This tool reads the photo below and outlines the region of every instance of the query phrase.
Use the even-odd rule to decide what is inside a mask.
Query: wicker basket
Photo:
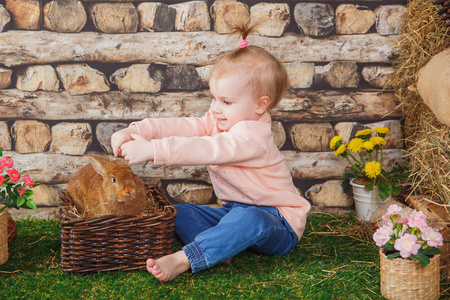
[[[413,260],[400,258],[388,259],[383,249],[380,249],[380,266],[381,288],[381,293],[385,298],[393,300],[400,299],[431,300],[440,298],[440,280],[439,263],[440,255],[435,255],[431,260],[428,266],[424,267],[420,262]]]
[[[17,234],[17,228],[16,223],[11,217],[8,213],[7,215],[8,219],[8,226],[7,224],[8,232],[8,243],[10,244],[13,240]]]
[[[158,212],[136,216],[116,216],[112,215],[93,218],[76,217],[73,213],[73,205],[71,197],[67,191],[63,191],[60,195],[61,206],[60,210],[61,270],[73,275],[82,275],[102,273],[116,271],[146,270],[146,260],[151,257],[156,258],[172,253],[173,227],[176,214],[176,210],[163,195],[161,191],[154,185],[147,185],[147,198],[159,206]]]
[[[7,209],[4,210],[4,211],[0,213],[0,265],[4,264],[8,259],[9,254],[8,251],[8,224]]]

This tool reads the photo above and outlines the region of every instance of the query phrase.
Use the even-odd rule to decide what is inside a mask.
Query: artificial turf
[[[161,283],[146,272],[123,272],[83,276],[70,276],[59,269],[60,255],[59,225],[58,221],[37,219],[22,220],[17,222],[18,235],[10,245],[8,261],[0,267],[0,299],[7,299],[247,299],[384,299],[380,294],[379,261],[378,250],[370,236],[370,232],[349,213],[341,216],[322,214],[310,215],[304,235],[301,240],[291,252],[282,256],[265,256],[246,251],[233,258],[230,264],[222,263],[208,270],[194,274],[184,273],[171,282]],[[173,251],[181,249],[181,243],[175,239]],[[448,295],[442,295],[440,299],[447,299]]]

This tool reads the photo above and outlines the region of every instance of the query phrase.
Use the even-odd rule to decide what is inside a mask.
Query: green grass
[[[379,286],[378,249],[359,225],[355,225],[352,215],[336,216],[322,215],[309,215],[308,223],[304,236],[294,249],[288,254],[277,257],[264,256],[249,252],[244,252],[233,258],[230,264],[221,264],[213,268],[196,274],[184,273],[170,283],[161,283],[146,272],[114,273],[80,277],[67,275],[59,269],[60,257],[60,246],[58,221],[29,219],[17,222],[18,235],[10,246],[8,261],[0,267],[0,299],[178,299],[365,299],[382,299]],[[182,248],[180,243],[177,239],[174,244],[174,251]],[[440,297],[444,300],[449,295]]]

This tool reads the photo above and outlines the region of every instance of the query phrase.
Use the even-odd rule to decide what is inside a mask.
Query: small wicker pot
[[[8,259],[9,254],[8,253],[8,220],[7,209],[6,209],[1,213],[0,214],[0,265],[4,264]]]
[[[61,206],[60,211],[61,269],[72,275],[84,275],[120,271],[127,271],[146,270],[146,259],[151,258],[157,258],[172,253],[172,244],[174,232],[174,222],[176,214],[176,210],[158,188],[154,185],[147,185],[147,198],[159,207],[155,213],[145,213],[141,215],[125,215],[121,216],[113,215],[86,218],[76,216],[72,213],[73,205],[72,199],[67,191],[63,191],[60,196]]]
[[[388,259],[383,249],[380,249],[380,266],[381,288],[381,294],[386,298],[392,300],[400,299],[431,300],[440,298],[440,278],[439,265],[440,255],[436,255],[432,257],[429,265],[425,267],[417,261],[413,260],[400,258]]]

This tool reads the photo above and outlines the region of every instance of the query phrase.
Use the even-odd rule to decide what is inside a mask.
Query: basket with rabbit
[[[69,182],[65,191],[61,192],[60,197],[61,205],[60,209],[61,269],[69,274],[78,275],[93,274],[116,271],[146,270],[146,260],[151,257],[156,258],[172,253],[173,229],[176,212],[174,208],[156,185],[144,184],[140,178],[134,174],[126,164],[118,160],[112,160],[96,155],[88,155],[90,163],[83,167],[78,172]]]

